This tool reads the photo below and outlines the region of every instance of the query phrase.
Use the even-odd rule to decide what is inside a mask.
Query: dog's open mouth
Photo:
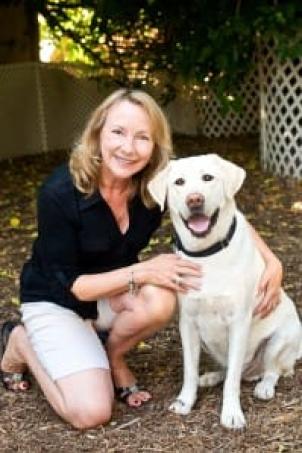
[[[219,212],[219,209],[217,209],[212,216],[209,217],[203,214],[195,213],[186,219],[182,218],[185,225],[189,230],[193,236],[198,237],[204,237],[209,234],[214,225],[216,224]]]

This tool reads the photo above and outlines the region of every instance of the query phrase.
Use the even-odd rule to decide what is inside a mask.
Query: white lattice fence
[[[257,133],[259,130],[259,106],[260,102],[259,95],[259,80],[257,72],[253,71],[246,79],[242,86],[238,88],[237,94],[242,97],[242,110],[238,113],[233,110],[229,110],[224,116],[221,112],[221,108],[218,100],[214,94],[205,87],[200,106],[200,132],[207,137],[228,137],[232,135],[238,135],[248,133]]]
[[[275,53],[272,45],[265,45],[261,50],[261,55],[259,60],[261,91],[261,150],[262,160],[264,168],[282,176],[289,176],[302,179],[302,58],[280,62]]]

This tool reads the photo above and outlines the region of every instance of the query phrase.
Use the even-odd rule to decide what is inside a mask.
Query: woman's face
[[[115,179],[129,179],[144,168],[148,163],[151,157],[154,147],[153,137],[150,118],[145,110],[140,106],[132,103],[126,100],[124,100],[110,107],[100,136],[100,146],[102,158],[102,177],[112,177]]]

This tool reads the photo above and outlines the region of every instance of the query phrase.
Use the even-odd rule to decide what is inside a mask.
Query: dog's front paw
[[[183,401],[182,399],[178,398],[169,406],[169,411],[173,412],[180,415],[187,415],[191,410],[191,405]]]
[[[272,399],[275,395],[275,389],[273,384],[272,386],[272,383],[265,381],[260,381],[255,387],[254,392],[254,396],[259,399],[264,400],[268,400]]]
[[[202,387],[212,387],[217,385],[223,381],[224,379],[224,373],[221,371],[218,371],[214,372],[209,372],[205,373],[199,377],[199,386]]]
[[[245,427],[246,423],[244,415],[240,407],[238,408],[223,408],[220,421],[223,426],[230,429],[242,429]]]

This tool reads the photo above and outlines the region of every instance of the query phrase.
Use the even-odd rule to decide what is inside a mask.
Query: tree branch
[[[236,3],[235,11],[235,15],[238,16],[240,15],[241,5],[241,0],[237,0]]]

